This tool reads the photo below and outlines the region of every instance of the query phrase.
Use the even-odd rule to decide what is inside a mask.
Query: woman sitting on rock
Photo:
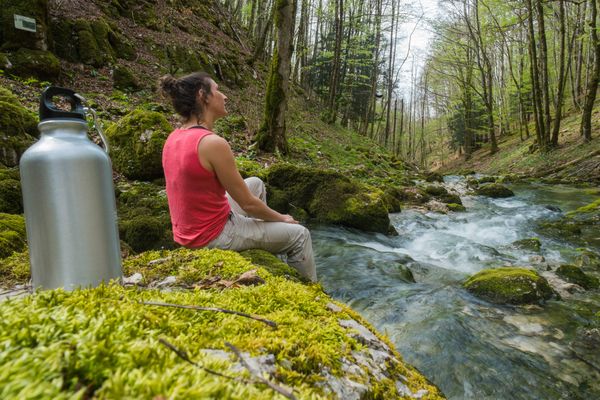
[[[177,243],[189,248],[209,247],[239,251],[256,248],[279,254],[286,254],[288,263],[304,277],[312,281],[317,281],[310,232],[289,215],[282,215],[266,205],[266,191],[264,183],[258,178],[254,177],[243,180],[237,168],[232,150],[225,139],[212,132],[214,121],[228,114],[225,108],[226,96],[218,90],[218,86],[207,73],[197,72],[177,79],[169,75],[160,78],[160,88],[172,101],[175,110],[183,119],[183,125],[170,134],[163,148],[162,162],[166,181],[166,188],[174,238]]]

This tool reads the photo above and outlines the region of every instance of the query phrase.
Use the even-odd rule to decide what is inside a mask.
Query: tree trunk
[[[276,0],[274,6],[276,10],[275,19],[275,24],[277,31],[277,45],[273,53],[266,94],[264,119],[256,138],[259,150],[269,152],[278,150],[284,154],[288,153],[288,148],[286,136],[286,125],[285,114],[287,107],[287,96],[291,65],[291,57],[293,49],[293,42],[295,7],[295,0]]]
[[[591,16],[590,25],[591,41],[590,46],[592,47],[595,58],[586,92],[582,115],[581,130],[581,134],[586,142],[590,142],[592,137],[591,134],[592,128],[591,124],[593,107],[595,101],[600,78],[600,43],[597,31],[597,7],[596,0],[590,0],[590,6]]]

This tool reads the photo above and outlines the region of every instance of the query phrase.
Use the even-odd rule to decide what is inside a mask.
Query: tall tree
[[[591,122],[592,112],[600,79],[600,42],[597,30],[597,4],[596,0],[590,0],[590,9],[591,13],[590,20],[590,29],[591,41],[590,45],[593,50],[594,62],[590,74],[590,78],[587,87],[584,104],[582,112],[581,134],[586,142],[590,142],[592,138],[591,133],[592,129]]]
[[[293,38],[296,2],[295,0],[275,0],[273,5],[275,9],[275,24],[277,31],[277,46],[272,57],[266,93],[264,118],[256,138],[259,150],[270,152],[277,150],[285,154],[289,151],[286,136],[286,121],[285,114],[287,107],[287,96],[291,65],[291,59],[293,48]]]

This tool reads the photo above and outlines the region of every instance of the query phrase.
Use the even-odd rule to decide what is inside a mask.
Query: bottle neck
[[[52,136],[85,137],[87,136],[88,126],[86,121],[74,119],[48,119],[38,123],[38,128],[41,134]]]

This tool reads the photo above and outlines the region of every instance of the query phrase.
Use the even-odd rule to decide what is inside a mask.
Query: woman
[[[160,79],[161,90],[169,96],[177,113],[183,118],[183,125],[170,134],[164,146],[162,160],[166,181],[166,188],[175,242],[190,248],[208,247],[241,251],[246,249],[257,248],[278,254],[286,254],[288,264],[296,268],[301,275],[311,281],[317,280],[310,233],[291,216],[281,214],[267,206],[265,185],[260,179],[254,177],[243,180],[236,166],[234,156],[227,141],[211,131],[216,120],[227,115],[225,107],[226,96],[218,90],[218,86],[206,73],[198,72],[177,79],[169,75]]]

